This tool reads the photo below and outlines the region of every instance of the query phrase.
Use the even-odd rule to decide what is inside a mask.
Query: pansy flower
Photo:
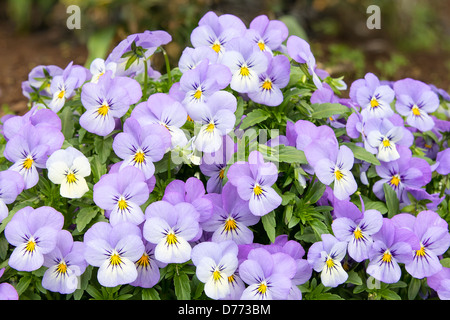
[[[85,251],[85,259],[90,266],[98,267],[97,278],[101,286],[114,287],[124,284],[128,284],[136,280],[138,274],[134,262],[138,260],[142,255],[144,251],[144,246],[141,237],[141,232],[138,226],[127,222],[123,222],[113,226],[106,222],[98,222],[88,229],[84,235]]]
[[[49,253],[56,247],[58,232],[62,229],[64,222],[64,218],[62,214],[51,207],[45,206],[34,209],[28,206],[16,212],[10,222],[6,225],[5,232],[5,237],[10,244],[15,247],[8,261],[9,266],[19,271],[33,271],[39,269],[44,263],[44,255]]]
[[[122,168],[119,172],[104,174],[94,186],[93,193],[94,202],[101,208],[108,211],[108,215],[112,226],[125,221],[138,225],[144,221],[144,214],[140,206],[146,202],[149,196],[149,189],[143,172],[137,168],[130,166]]]
[[[45,272],[42,281],[42,285],[45,289],[63,294],[68,294],[72,293],[79,288],[79,278],[84,272],[87,266],[87,263],[84,258],[84,253],[85,247],[84,242],[74,241],[71,233],[66,230],[62,230],[58,232],[56,246],[51,252],[46,254],[44,258],[44,266],[48,268]]]
[[[347,243],[344,241],[340,241],[330,234],[322,234],[321,237],[322,241],[313,243],[308,251],[307,260],[315,271],[320,273],[322,284],[327,287],[336,287],[344,282],[348,279],[348,275],[342,266],[341,261],[345,257],[347,250]]]
[[[196,48],[186,47],[181,54],[180,58],[178,62],[178,68],[183,74],[188,71],[193,69],[203,61],[206,59],[211,63],[217,63],[218,56],[215,51],[211,48],[206,46],[202,46]]]
[[[373,243],[372,235],[379,231],[383,223],[383,218],[380,212],[376,210],[365,210],[360,211],[355,204],[347,200],[341,201],[338,200],[334,202],[334,211],[335,219],[332,224],[333,233],[338,240],[347,242],[348,246],[347,250],[351,258],[358,262],[368,259],[370,249]]]
[[[366,272],[377,280],[387,283],[395,283],[399,281],[401,276],[401,269],[398,263],[403,263],[407,264],[412,261],[413,257],[411,245],[408,242],[408,234],[403,233],[390,219],[383,218],[383,224],[380,230],[373,236],[374,242],[370,251],[369,256],[370,261],[367,267]]]
[[[194,240],[199,237],[201,230],[198,222],[199,214],[192,204],[183,202],[173,205],[166,201],[158,201],[150,204],[145,211],[145,216],[146,220],[143,229],[143,235],[146,240],[156,245],[155,250],[155,258],[164,263],[184,263],[190,259],[192,248],[189,242]]]
[[[141,257],[135,262],[135,264],[138,274],[137,278],[129,285],[145,288],[151,288],[160,281],[160,268],[163,268],[168,265],[159,261],[155,259],[155,249],[156,245],[149,242],[144,239],[143,238],[143,242],[145,246],[145,250]]]
[[[377,77],[372,73],[367,73],[363,79],[359,79],[353,82],[351,86],[349,95],[353,102],[357,103],[361,108],[361,114],[365,119],[378,118],[387,118],[393,115],[394,113],[390,105],[396,96],[393,89],[387,85],[382,85]]]
[[[272,52],[276,50],[279,50],[282,44],[287,38],[289,34],[289,31],[287,27],[282,21],[276,20],[271,20],[265,15],[261,15],[254,18],[250,23],[249,28],[246,33],[245,37],[256,43],[261,51],[265,51]]]
[[[147,101],[142,102],[135,106],[135,107],[131,113],[131,117],[137,120],[142,127],[151,124],[158,124],[166,128],[169,132],[171,136],[171,147],[174,148],[177,146],[184,146],[187,142],[186,134],[184,132],[181,128],[187,120],[187,114],[185,109],[182,104],[167,94],[163,93],[155,93],[150,96]]]
[[[191,256],[193,264],[196,266],[196,274],[198,279],[205,284],[204,289],[206,295],[212,299],[218,300],[226,297],[231,291],[229,278],[232,277],[238,267],[238,245],[232,241],[225,241],[220,243],[212,242],[202,242],[193,247]]]
[[[225,14],[218,16],[213,12],[209,11],[201,18],[196,28],[192,32],[190,38],[192,44],[194,48],[205,46],[212,48],[219,56],[224,53],[230,40],[241,36],[245,33],[246,27],[244,23],[236,16],[229,14]]]
[[[292,279],[297,271],[295,260],[287,254],[282,252],[272,253],[263,248],[254,248],[248,254],[247,259],[242,262],[239,267],[239,274],[242,280],[248,285],[242,294],[241,300],[285,300],[288,298],[292,284]]]
[[[278,170],[274,163],[264,161],[262,154],[258,151],[252,151],[249,156],[248,162],[239,161],[233,164],[229,169],[227,175],[228,181],[236,187],[240,198],[248,202],[250,211],[255,215],[262,216],[277,208],[281,203],[282,199],[272,187],[278,177]]]
[[[415,80],[408,78],[394,82],[394,89],[396,97],[396,105],[395,103],[396,111],[401,115],[407,117],[406,121],[409,125],[422,131],[428,131],[432,129],[435,123],[429,114],[437,110],[440,104],[438,95],[426,84],[418,80]]]
[[[281,104],[283,100],[283,94],[280,89],[284,88],[289,83],[290,71],[290,63],[288,58],[283,55],[279,55],[269,59],[269,64],[267,70],[259,75],[259,85],[256,91],[248,93],[250,99],[251,99],[255,102],[270,106],[277,106]]]
[[[83,86],[81,96],[81,101],[86,111],[80,118],[80,125],[88,131],[101,136],[105,136],[111,133],[114,129],[116,124],[115,119],[120,118],[126,114],[129,109],[130,105],[138,102],[143,94],[140,85],[136,80],[126,77],[111,77],[110,71],[99,79],[97,83],[88,83]]]
[[[260,51],[257,45],[243,38],[238,38],[229,42],[227,51],[222,56],[221,63],[225,65],[230,69],[232,76],[230,87],[234,90],[240,93],[248,93],[259,90],[258,89],[260,81],[259,76],[266,71],[269,63],[269,59],[264,53]]]
[[[203,231],[213,232],[211,240],[215,242],[219,242],[228,240],[232,240],[238,244],[249,244],[253,242],[253,233],[248,227],[254,225],[260,220],[260,217],[252,214],[246,201],[242,200],[238,195],[237,188],[230,183],[228,183],[224,186],[221,194],[208,194],[206,198],[210,199],[213,205],[213,215],[209,220],[202,224]]]
[[[90,65],[90,69],[89,69],[92,75],[90,82],[95,83],[97,83],[102,75],[104,75],[107,71],[111,71],[111,77],[115,77],[114,76],[117,66],[118,65],[114,62],[110,62],[106,64],[104,59],[100,58],[97,58],[92,61]]]
[[[8,216],[9,209],[8,209],[7,205],[13,203],[16,199],[18,195],[22,192],[25,187],[23,177],[18,173],[14,171],[10,170],[0,171],[0,222]]]
[[[66,149],[61,149],[55,152],[47,159],[46,166],[48,170],[48,177],[53,183],[61,185],[60,190],[61,197],[72,198],[81,198],[89,189],[85,179],[85,177],[90,175],[91,169],[89,161],[83,153],[73,147],[69,147]]]
[[[128,118],[124,124],[124,130],[115,136],[113,143],[113,149],[117,156],[124,160],[121,167],[130,166],[136,167],[143,171],[146,179],[149,179],[154,174],[155,170],[154,162],[161,160],[171,144],[171,139],[169,131],[164,126],[153,124],[141,126],[137,120],[133,118]]]

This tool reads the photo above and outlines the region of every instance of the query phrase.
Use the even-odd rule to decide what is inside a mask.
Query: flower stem
[[[143,97],[143,101],[146,101],[147,99],[148,80],[148,63],[147,59],[145,60],[144,61],[145,74],[144,77],[144,84]]]
[[[162,52],[163,52],[166,68],[166,70],[168,78],[169,87],[169,89],[172,85],[171,69],[169,59],[167,53],[164,48],[160,47]]]

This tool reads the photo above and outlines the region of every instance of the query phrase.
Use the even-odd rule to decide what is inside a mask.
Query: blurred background
[[[335,77],[343,76],[348,86],[355,80],[364,76],[368,72],[373,72],[382,80],[396,80],[409,77],[429,83],[450,92],[450,20],[448,16],[450,9],[450,1],[430,0],[201,0],[0,0],[0,115],[11,112],[20,114],[26,111],[27,99],[22,95],[21,82],[26,80],[31,69],[36,66],[53,64],[64,68],[70,61],[87,67],[95,57],[105,58],[114,46],[128,35],[146,30],[165,30],[172,35],[173,41],[166,46],[172,67],[177,66],[178,59],[183,49],[190,44],[189,35],[205,12],[212,10],[218,14],[230,13],[239,17],[248,25],[258,15],[265,14],[271,19],[279,19],[287,24],[291,33],[306,39],[310,44],[319,66]],[[65,24],[69,15],[66,11],[69,5],[78,5],[81,10],[81,29],[69,30]],[[367,6],[377,4],[381,10],[381,29],[367,29],[366,22],[370,15],[366,13]],[[162,59],[155,57],[154,68],[164,72]]]

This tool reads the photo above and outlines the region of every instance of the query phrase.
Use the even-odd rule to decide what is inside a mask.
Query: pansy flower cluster
[[[57,66],[36,66],[21,86],[31,108],[25,115],[8,115],[2,118],[0,172],[0,268],[3,278],[0,290],[1,299],[35,298],[43,295],[79,299],[242,299],[246,300],[353,299],[450,299],[449,213],[450,207],[449,94],[433,85],[409,78],[391,82],[382,80],[371,72],[349,85],[349,98],[342,98],[340,92],[348,88],[342,78],[334,78],[318,67],[309,42],[291,33],[284,23],[261,14],[247,26],[235,15],[207,12],[190,35],[191,47],[185,48],[175,68],[171,68],[164,46],[173,40],[166,31],[147,31],[126,37],[105,59],[97,58],[87,68],[70,63],[63,69]],[[168,73],[162,74],[152,68],[152,56],[163,53]]]

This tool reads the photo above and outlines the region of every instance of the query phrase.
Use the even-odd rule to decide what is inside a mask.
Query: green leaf
[[[81,208],[79,212],[77,212],[75,221],[77,226],[77,230],[80,232],[83,231],[86,226],[95,218],[99,211],[99,209],[100,208],[92,206],[94,207],[87,207]]]
[[[357,272],[356,272],[352,270],[348,272],[348,280],[347,278],[346,283],[355,284],[353,285],[358,285],[358,286],[363,284],[363,283],[360,277]]]
[[[408,299],[410,300],[414,300],[418,293],[420,289],[421,285],[421,280],[414,278],[412,278],[409,284],[408,289]]]
[[[384,289],[379,292],[381,296],[387,300],[401,300],[401,298],[398,294],[393,291],[388,289]]]
[[[247,115],[243,120],[241,125],[238,129],[244,130],[247,128],[259,123],[267,119],[270,115],[269,113],[262,109],[256,109],[247,114]]]
[[[305,155],[303,151],[299,150],[296,148],[291,146],[279,145],[279,152],[278,156],[279,162],[307,164],[308,163]]]
[[[320,241],[321,239],[321,235],[324,234],[329,233],[329,231],[327,227],[322,221],[318,220],[313,220],[309,222],[309,223],[313,230],[315,234],[317,239]]]
[[[311,115],[312,118],[317,119],[322,119],[331,117],[335,115],[338,115],[343,114],[349,112],[349,108],[341,104],[335,103],[324,103],[320,104],[313,104],[312,107],[314,111]]]
[[[362,160],[375,165],[380,165],[380,163],[378,159],[364,148],[351,143],[342,143],[342,145],[344,145],[348,147],[353,153],[355,158]]]
[[[440,260],[440,262],[443,267],[450,268],[450,258],[444,258]]]
[[[392,218],[395,215],[399,213],[399,201],[396,193],[394,189],[387,184],[383,184],[383,188],[385,196],[387,208],[388,210],[388,218]]]
[[[94,140],[94,144],[95,150],[99,157],[100,162],[105,163],[106,163],[107,160],[111,153],[112,149],[113,138],[111,137],[105,138],[98,136],[96,136]]]
[[[189,300],[191,295],[190,281],[188,276],[184,273],[175,273],[174,276],[173,280],[174,278],[175,293],[177,297],[178,300]]]
[[[75,122],[72,109],[66,105],[65,109],[64,107],[59,115],[61,119],[61,131],[63,134],[66,140],[67,140],[73,137],[75,129]]]
[[[155,288],[146,288],[142,289],[142,300],[161,300],[159,294]]]
[[[308,190],[304,197],[305,204],[315,204],[322,196],[326,189],[326,185],[325,185],[319,181],[316,180],[316,181]]]
[[[19,296],[19,298],[21,294],[26,291],[30,284],[31,284],[32,278],[31,276],[25,276],[21,278],[15,287],[16,290]]]
[[[261,220],[265,231],[266,231],[267,235],[272,243],[275,241],[276,231],[275,233],[276,222],[275,217],[275,213],[276,212],[272,211],[271,212],[263,216],[262,216]]]

